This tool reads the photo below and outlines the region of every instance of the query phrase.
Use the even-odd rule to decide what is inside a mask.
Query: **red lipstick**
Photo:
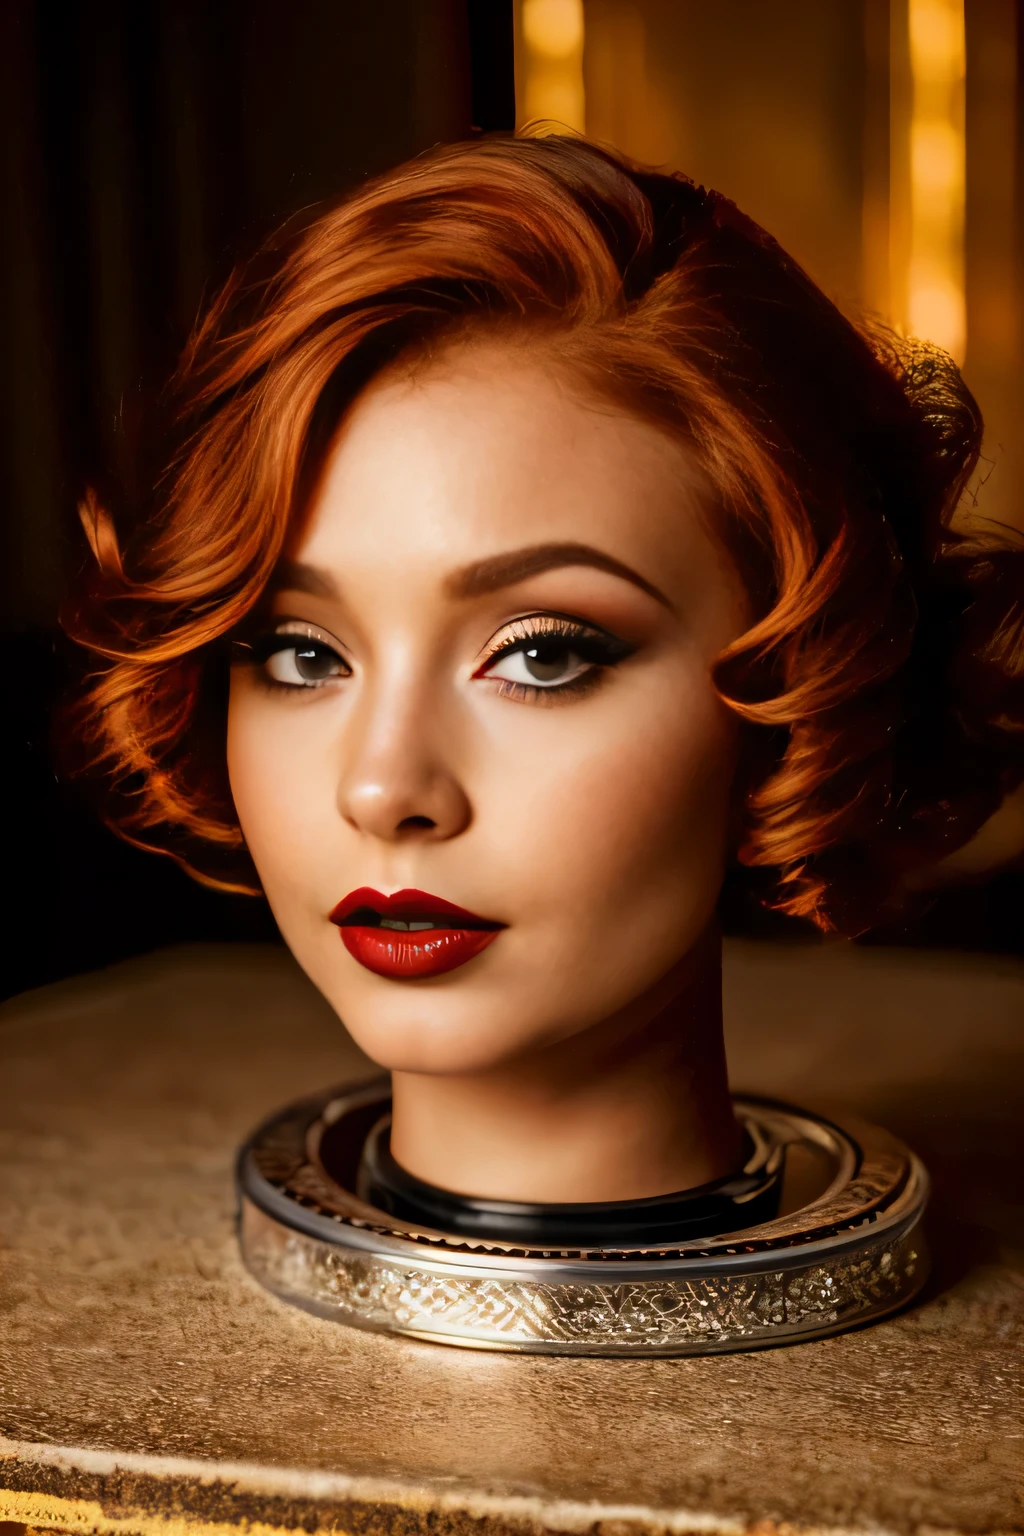
[[[345,948],[364,968],[390,979],[415,979],[439,975],[457,968],[480,953],[506,925],[485,919],[456,905],[417,889],[404,889],[388,897],[366,886],[351,892],[330,912],[330,921],[338,925]]]

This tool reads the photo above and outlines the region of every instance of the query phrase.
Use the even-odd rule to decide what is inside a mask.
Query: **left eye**
[[[563,640],[554,639],[549,641],[533,641],[508,652],[487,670],[488,676],[530,686],[555,687],[571,682],[590,670],[593,664],[574,650]]]
[[[312,687],[336,677],[348,675],[349,667],[334,650],[322,643],[304,639],[297,639],[292,643],[287,644],[275,650],[265,661],[266,672],[275,681],[284,685]]]

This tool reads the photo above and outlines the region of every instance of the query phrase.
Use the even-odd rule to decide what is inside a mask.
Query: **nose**
[[[450,732],[446,738],[438,713],[405,692],[404,698],[393,692],[387,698],[382,689],[375,700],[367,694],[347,722],[338,795],[339,810],[345,821],[362,834],[391,843],[415,840],[444,841],[468,828],[472,816],[470,798],[452,760]]]

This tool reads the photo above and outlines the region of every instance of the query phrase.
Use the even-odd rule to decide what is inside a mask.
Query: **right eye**
[[[310,636],[285,632],[270,636],[253,646],[253,659],[262,665],[265,675],[275,685],[294,688],[316,688],[335,679],[349,676],[352,670],[338,652],[324,641]]]

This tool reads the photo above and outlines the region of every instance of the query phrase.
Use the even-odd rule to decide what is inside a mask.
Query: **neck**
[[[539,1203],[630,1200],[685,1190],[725,1176],[737,1167],[741,1143],[728,1089],[721,1019],[721,948],[718,933],[709,931],[693,950],[644,997],[590,1029],[518,1060],[472,1075],[435,1077],[403,1072],[393,1073],[392,1153],[406,1170],[433,1185],[465,1195]]]

